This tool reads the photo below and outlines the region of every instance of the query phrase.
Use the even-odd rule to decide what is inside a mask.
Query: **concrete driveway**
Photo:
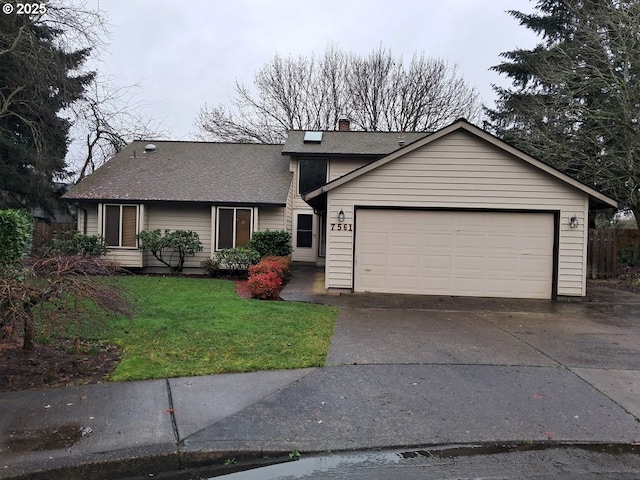
[[[323,291],[322,271],[307,270],[297,273],[288,292],[283,292],[286,298],[340,305],[340,310],[327,361],[328,365],[364,365],[369,364],[518,366],[555,368],[571,372],[594,387],[640,419],[640,295],[604,287],[590,286],[588,298],[574,302],[561,301],[368,294],[330,296]]]
[[[570,302],[439,297],[418,297],[391,295],[363,295],[343,296],[340,301],[341,308],[328,359],[328,364],[369,364],[392,363],[559,366],[571,368],[625,369],[640,370],[640,295],[628,294],[601,288],[596,296],[585,302]]]

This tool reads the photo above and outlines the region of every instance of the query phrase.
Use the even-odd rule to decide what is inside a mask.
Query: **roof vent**
[[[304,137],[304,143],[321,143],[322,141],[323,132],[311,131],[306,131]]]
[[[144,153],[153,153],[155,152],[157,148],[155,144],[147,144],[144,149]]]

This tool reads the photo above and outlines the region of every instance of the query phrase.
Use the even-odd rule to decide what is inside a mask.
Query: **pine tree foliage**
[[[535,48],[514,50],[501,54],[506,61],[492,68],[513,81],[512,88],[493,87],[498,97],[495,109],[487,109],[488,127],[497,135],[515,146],[620,201],[640,218],[640,97],[640,2],[611,0],[539,0],[534,13],[508,12],[525,27],[537,33],[542,40]]]
[[[63,17],[57,17],[57,21],[44,21],[42,17],[30,15],[4,14],[0,16],[0,208],[40,207],[51,212],[55,196],[53,179],[64,175],[70,121],[62,115],[62,111],[82,96],[86,85],[93,79],[93,73],[81,73],[80,69],[90,52],[87,48],[69,49],[65,43],[65,33],[62,22]]]

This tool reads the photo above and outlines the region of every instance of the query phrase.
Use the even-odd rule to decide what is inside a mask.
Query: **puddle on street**
[[[348,465],[354,465],[358,464],[374,466],[397,464],[402,458],[400,451],[375,451],[352,454],[329,454],[321,456],[315,456],[303,457],[298,460],[263,467],[210,478],[230,480],[273,480],[283,478],[301,478],[314,473],[335,471]]]
[[[83,427],[79,424],[70,424],[65,426],[46,428],[27,431],[17,431],[9,432],[8,438],[5,443],[5,447],[12,452],[31,452],[52,450],[70,448],[84,436],[87,435],[87,427]]]

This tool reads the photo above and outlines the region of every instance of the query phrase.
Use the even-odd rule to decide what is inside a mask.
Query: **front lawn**
[[[337,313],[337,308],[296,302],[251,300],[236,296],[234,282],[207,278],[132,276],[121,278],[135,300],[138,310],[133,320],[118,319],[111,322],[111,327],[101,340],[108,343],[115,343],[123,349],[123,359],[110,377],[114,380],[134,380],[274,369],[288,369],[324,365]]]

